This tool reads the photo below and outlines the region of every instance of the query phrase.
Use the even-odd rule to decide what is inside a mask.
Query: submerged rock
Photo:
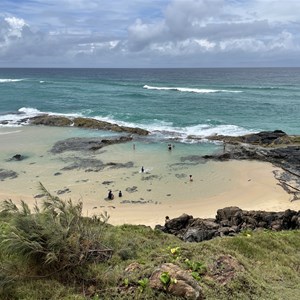
[[[56,142],[50,151],[51,152],[55,154],[61,153],[67,151],[95,151],[100,149],[106,146],[114,144],[123,143],[127,142],[132,140],[132,137],[126,136],[121,136],[123,137],[111,138],[105,138],[107,139],[99,138],[71,138],[64,140]]]
[[[18,173],[17,173],[14,171],[10,170],[0,169],[0,180],[3,181],[6,179],[13,179],[18,177]]]

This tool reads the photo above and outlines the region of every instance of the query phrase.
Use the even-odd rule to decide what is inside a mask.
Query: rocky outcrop
[[[286,168],[292,171],[298,172],[300,169],[300,136],[290,136],[280,130],[276,130],[274,131],[267,131],[235,137],[227,136],[218,136],[218,135],[210,137],[207,139],[222,141],[224,144],[224,151],[220,154],[202,156],[205,159],[227,160],[230,159],[251,159],[270,162],[278,166]]]
[[[279,130],[269,132],[263,132],[236,137],[224,136],[213,136],[208,139],[222,141],[224,142],[223,153],[218,153],[211,155],[206,155],[201,158],[206,159],[211,159],[220,161],[224,161],[232,159],[241,160],[255,160],[269,162],[278,167],[282,168],[283,172],[280,174],[275,174],[276,179],[278,179],[279,183],[288,193],[293,195],[292,201],[300,199],[300,136],[290,136]]]
[[[165,263],[155,270],[152,274],[150,278],[150,284],[151,288],[159,290],[163,290],[169,294],[178,297],[182,297],[185,299],[197,300],[204,299],[201,288],[196,280],[192,277],[190,273],[171,263]],[[162,282],[160,278],[162,274],[166,274],[170,280],[164,284]]]
[[[232,144],[243,143],[262,146],[267,147],[271,147],[279,145],[286,145],[291,144],[300,143],[300,139],[296,136],[289,136],[284,132],[280,130],[276,130],[274,131],[264,131],[257,133],[249,134],[242,136],[228,136],[216,135],[208,137],[209,140],[214,140],[221,141]]]
[[[217,237],[228,236],[233,236],[244,230],[260,230],[267,229],[275,231],[300,229],[300,211],[287,210],[283,212],[250,211],[246,211],[236,207],[228,207],[218,210],[215,219],[208,219],[194,218],[191,216],[185,214],[177,218],[172,219],[166,222],[164,226],[157,225],[156,228],[167,233],[173,234],[185,241],[190,242],[199,242]]]
[[[141,135],[148,135],[149,133],[148,131],[140,128],[133,128],[124,126],[120,126],[115,124],[90,118],[76,117],[78,118],[69,118],[62,116],[42,115],[38,115],[40,116],[33,117],[28,120],[30,124],[34,125],[57,126],[71,126],[83,128],[114,131],[117,132],[124,132],[132,134]]]
[[[29,118],[30,124],[35,125],[56,126],[62,127],[65,126],[70,126],[72,123],[72,121],[66,117],[60,116],[42,115],[34,117],[30,119]]]

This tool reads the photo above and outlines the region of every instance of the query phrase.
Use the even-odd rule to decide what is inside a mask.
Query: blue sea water
[[[0,122],[2,127],[16,126],[17,121],[28,116],[33,116],[43,113],[90,117],[123,125],[148,129],[157,137],[166,138],[174,138],[187,143],[196,141],[188,139],[189,135],[203,137],[214,134],[238,135],[265,130],[281,129],[289,134],[300,134],[299,120],[300,112],[300,68],[249,68],[247,69],[0,69]]]

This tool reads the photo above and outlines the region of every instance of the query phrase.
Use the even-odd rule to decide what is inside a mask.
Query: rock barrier
[[[205,219],[199,218],[194,218],[190,215],[184,214],[177,218],[171,219],[166,222],[164,226],[158,225],[155,228],[164,232],[174,235],[187,242],[199,242],[211,239],[217,237],[230,236],[234,236],[244,230],[269,230],[276,231],[300,229],[300,211],[288,210],[281,212],[253,211],[247,211],[243,210],[238,207],[227,207],[218,210],[215,218],[209,218]]]

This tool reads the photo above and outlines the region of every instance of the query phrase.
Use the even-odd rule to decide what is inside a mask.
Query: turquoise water
[[[165,139],[172,138],[185,143],[196,142],[188,139],[189,135],[203,137],[213,134],[237,135],[264,130],[270,130],[281,129],[290,134],[300,134],[299,122],[300,110],[300,68],[273,68],[271,69],[0,69],[0,126],[15,126],[17,121],[27,116],[33,116],[44,112],[58,114],[91,117],[124,125],[144,128],[150,130],[157,139]]]

